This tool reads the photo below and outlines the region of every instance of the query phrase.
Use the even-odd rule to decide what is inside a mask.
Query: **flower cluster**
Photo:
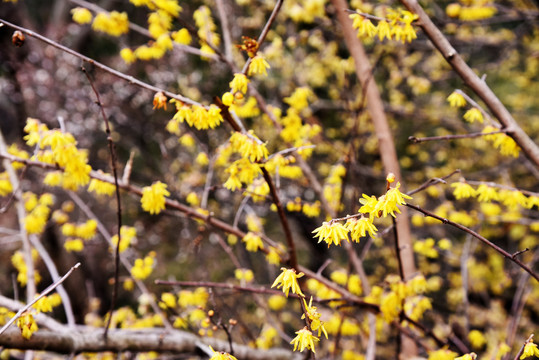
[[[466,4],[465,5],[458,3],[451,3],[447,5],[446,9],[446,13],[449,17],[456,18],[463,21],[474,21],[481,20],[489,18],[493,16],[498,12],[492,0],[480,1],[474,0],[472,1],[461,2]]]
[[[167,185],[159,181],[152,183],[152,186],[147,186],[142,189],[141,205],[143,210],[148,212],[151,214],[158,214],[165,209],[166,196],[170,196],[170,192],[166,189]]]
[[[200,40],[201,51],[212,55],[215,51],[211,48],[219,46],[220,42],[220,38],[219,34],[215,32],[216,28],[217,28],[212,18],[210,8],[204,5],[198,8],[193,14],[193,18],[198,29],[197,33]]]
[[[332,220],[324,223],[313,231],[315,238],[319,237],[319,242],[323,241],[327,243],[329,248],[332,244],[340,245],[343,239],[349,241],[349,234],[354,242],[359,242],[361,237],[368,235],[372,237],[376,236],[377,229],[373,222],[375,218],[385,217],[389,215],[396,217],[396,213],[400,213],[398,206],[406,204],[405,199],[411,199],[411,197],[399,191],[400,183],[397,183],[395,187],[390,187],[385,194],[379,197],[363,195],[359,201],[362,205],[359,210],[360,214],[344,217],[347,221],[343,224],[338,220]],[[391,173],[388,177],[388,183],[394,182],[394,177]]]
[[[56,186],[60,185],[69,190],[75,190],[80,186],[86,185],[90,180],[90,175],[91,167],[87,163],[87,151],[76,148],[77,143],[72,134],[55,129],[49,130],[46,125],[42,124],[37,120],[32,118],[28,118],[24,131],[28,134],[24,138],[29,146],[38,146],[40,150],[35,157],[38,160],[52,164],[56,164],[63,168],[63,172],[53,172],[45,178],[45,183],[51,186]]]
[[[378,18],[367,14],[355,13],[350,15],[350,17],[353,21],[353,26],[358,32],[358,37],[362,37],[373,38],[377,36],[381,42],[385,38],[402,42],[402,43],[409,42],[417,38],[417,34],[411,23],[417,19],[417,15],[405,10],[395,11],[389,8],[387,18]],[[372,23],[371,19],[377,20],[377,26]]]
[[[95,31],[99,31],[104,32],[112,36],[119,36],[125,34],[129,31],[129,22],[127,14],[128,13],[122,12],[113,11],[109,13],[102,12],[96,15],[92,23],[92,27]],[[75,16],[76,12],[72,15]]]
[[[221,109],[212,104],[207,108],[200,105],[196,105],[190,106],[179,101],[173,100],[176,107],[176,113],[167,125],[167,129],[170,133],[179,134],[179,124],[185,122],[190,126],[200,130],[214,129],[216,127],[220,125],[223,120],[221,113]]]
[[[24,254],[20,251],[16,251],[11,258],[12,265],[14,266],[17,271],[17,279],[18,283],[22,286],[26,285],[28,281],[28,266],[25,259]],[[36,269],[34,272],[34,279],[35,283],[39,283],[41,279],[40,273]],[[32,262],[35,262],[38,256],[37,250],[32,249],[31,257]]]
[[[131,274],[135,279],[142,280],[146,279],[152,272],[155,265],[155,256],[156,256],[155,252],[151,251],[148,255],[143,258],[139,258],[135,260],[134,264],[131,270]]]
[[[265,144],[254,134],[253,130],[250,130],[248,133],[234,132],[230,138],[230,142],[232,149],[241,154],[242,157],[248,159],[252,162],[258,162],[266,159],[268,155],[268,151]]]
[[[23,193],[23,198],[25,202],[25,210],[28,212],[24,221],[26,231],[30,234],[41,234],[44,230],[50,214],[50,206],[54,203],[54,199],[52,195],[48,193],[42,194],[39,198],[34,194],[30,192]]]
[[[67,251],[73,251],[78,252],[83,250],[84,246],[83,240],[90,240],[95,236],[97,227],[97,220],[91,219],[86,222],[81,224],[67,223],[62,224],[62,232],[64,236],[68,237],[65,242],[64,246]]]
[[[516,159],[519,155],[520,149],[516,142],[509,136],[503,133],[498,133],[496,134],[485,135],[484,138],[489,141],[493,144],[494,148],[498,149],[502,155],[515,157]],[[497,131],[498,129],[492,126],[487,126],[483,129],[483,133],[487,134],[493,132]]]

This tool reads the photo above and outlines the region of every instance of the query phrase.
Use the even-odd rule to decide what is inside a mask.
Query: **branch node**
[[[511,255],[511,258],[514,259],[521,254],[525,252],[529,251],[529,248],[525,248],[525,249],[518,251]]]

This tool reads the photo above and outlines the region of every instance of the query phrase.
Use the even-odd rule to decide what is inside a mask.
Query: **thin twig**
[[[77,263],[61,278],[52,284],[47,287],[40,295],[23,307],[16,313],[14,317],[9,320],[0,330],[0,335],[14,322],[26,311],[31,307],[37,302],[51,292],[57,287],[61,284],[70,276],[73,271],[81,265],[80,263]]]
[[[112,315],[116,304],[119,286],[120,257],[119,250],[121,242],[122,212],[120,190],[118,178],[118,172],[116,164],[117,162],[117,157],[114,143],[112,139],[109,121],[100,98],[100,96],[94,84],[92,79],[84,67],[81,67],[82,70],[87,78],[96,97],[96,103],[99,107],[105,124],[105,128],[110,156],[111,166],[113,173],[117,206],[117,230],[118,242],[115,249],[114,266],[114,279],[113,290],[110,309],[110,315],[106,324],[104,334],[104,338],[106,339],[112,319]]]
[[[534,333],[533,335],[532,333],[529,337],[523,344],[519,351],[514,358],[514,360],[518,360],[523,353],[526,345],[531,342],[533,342]]]
[[[26,266],[27,285],[26,288],[26,301],[30,302],[35,295],[36,291],[35,277],[34,275],[35,269],[31,253],[31,245],[29,241],[28,232],[26,231],[25,224],[26,212],[22,195],[22,190],[20,186],[20,183],[15,170],[10,161],[4,160],[3,165],[8,174],[9,180],[13,188],[13,195],[16,200],[15,204],[16,208],[19,226],[19,231],[21,236],[24,261]],[[0,130],[0,153],[7,154],[7,146],[2,132]]]
[[[259,49],[261,45],[264,41],[269,31],[279,12],[284,0],[278,0],[269,18],[259,36],[257,40],[258,48]],[[250,64],[252,60],[252,58],[248,58],[242,70],[242,74],[247,74],[248,69]]]
[[[91,58],[81,54],[48,38],[28,29],[11,23],[3,19],[0,19],[0,23],[22,32],[31,37],[33,37],[54,47],[60,50],[76,57],[96,67],[130,83],[145,89],[155,92],[161,92],[168,97],[181,101],[188,104],[202,106],[200,103],[181,95],[176,94],[171,92],[149,84],[111,68]]]
[[[446,180],[455,174],[459,173],[462,171],[459,168],[455,170],[449,174],[441,178],[433,178],[428,180],[421,185],[417,188],[406,193],[410,196],[414,194],[424,190],[429,187],[435,185],[439,183],[446,183],[445,179]]]
[[[486,133],[480,132],[466,134],[452,135],[439,136],[427,137],[418,138],[414,136],[409,136],[407,139],[413,143],[417,143],[429,141],[448,140],[460,139],[473,138],[484,136],[497,134],[502,133],[507,133],[507,130],[500,130],[491,132]]]
[[[476,232],[464,226],[437,215],[418,206],[410,204],[406,204],[406,206],[420,212],[429,217],[435,218],[445,224],[447,224],[457,228],[475,237],[501,254],[508,259],[512,261],[532,276],[535,280],[539,282],[539,275],[534,272],[531,268],[526,265],[506,251],[490,241]]]
[[[277,208],[278,215],[285,234],[285,238],[287,242],[288,248],[289,262],[290,266],[296,270],[298,270],[298,265],[297,261],[295,245],[291,230],[285,212],[274,184],[272,179],[265,167],[261,167],[262,173],[265,180],[269,187],[270,192],[272,196],[273,202]]]

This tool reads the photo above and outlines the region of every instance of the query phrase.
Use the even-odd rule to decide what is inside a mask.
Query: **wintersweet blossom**
[[[477,355],[473,352],[466,354],[462,356],[456,358],[453,360],[475,360],[477,357]]]
[[[282,288],[282,290],[288,298],[289,291],[292,290],[292,293],[299,295],[303,297],[306,296],[302,292],[300,287],[297,281],[297,279],[305,275],[301,271],[298,275],[294,269],[287,269],[283,267],[280,275],[276,279],[270,288],[277,287],[277,289]]]
[[[453,192],[453,193],[457,200],[464,199],[472,197],[475,197],[477,193],[476,192],[474,188],[470,185],[464,182],[457,182],[452,184],[451,183],[451,187],[455,188]]]
[[[142,193],[141,202],[142,209],[152,214],[158,214],[165,209],[165,204],[166,200],[165,197],[170,195],[170,193],[167,189],[166,191],[167,185],[159,181],[152,183],[152,186],[147,186],[142,189]]]
[[[93,17],[92,13],[87,9],[82,7],[77,7],[71,10],[73,21],[74,21],[79,24],[87,24],[91,22],[93,18]]]
[[[264,247],[262,240],[259,236],[251,232],[248,232],[242,239],[242,240],[245,244],[246,248],[247,251],[252,252],[256,252],[260,249],[263,249]]]
[[[340,245],[342,240],[344,239],[348,241],[348,230],[344,225],[339,222],[323,222],[322,226],[317,228],[313,231],[315,239],[316,237],[320,238],[318,242],[325,241],[328,245],[328,249],[331,244]]]
[[[257,54],[252,60],[249,66],[248,73],[249,77],[255,74],[260,74],[266,76],[267,76],[267,71],[270,67],[269,63],[261,56]]]
[[[536,344],[531,340],[525,344],[523,352],[519,359],[525,359],[525,358],[534,356],[535,357],[539,357],[539,350]]]
[[[352,218],[348,219],[344,226],[348,230],[350,231],[352,240],[359,243],[361,237],[365,237],[368,233],[370,237],[374,238],[376,235],[377,229],[373,222],[373,218],[369,217],[363,217],[359,218]]]
[[[209,360],[237,360],[237,358],[225,352],[219,352],[215,351],[210,345],[210,350],[212,351],[212,355]]]
[[[16,322],[17,325],[21,331],[21,335],[27,340],[31,338],[33,333],[37,331],[38,330],[38,326],[33,316],[30,312],[26,312],[18,318]]]
[[[294,351],[298,350],[302,353],[305,349],[309,349],[315,353],[315,343],[319,341],[319,338],[313,335],[312,332],[307,329],[305,326],[303,329],[296,332],[297,335],[290,343],[294,345]]]
[[[240,73],[235,73],[233,79],[229,84],[232,93],[234,94],[238,92],[245,94],[247,92],[249,80],[244,74]]]
[[[462,107],[466,105],[466,101],[464,97],[459,93],[455,91],[449,95],[447,99],[447,100],[450,104],[451,107]]]

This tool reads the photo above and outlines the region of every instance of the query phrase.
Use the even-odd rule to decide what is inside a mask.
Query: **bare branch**
[[[438,220],[445,224],[447,224],[457,228],[473,236],[492,248],[501,254],[508,259],[515,263],[532,276],[535,280],[539,282],[539,275],[534,272],[531,268],[526,265],[506,251],[482,236],[476,232],[464,226],[437,215],[418,206],[406,203],[406,206],[422,213],[427,216]]]
[[[37,302],[51,292],[68,278],[74,270],[80,266],[80,263],[76,263],[62,278],[52,284],[43,291],[40,295],[23,307],[16,313],[14,317],[9,320],[0,330],[0,335],[4,333],[9,327],[14,322],[26,311],[31,307]]]

